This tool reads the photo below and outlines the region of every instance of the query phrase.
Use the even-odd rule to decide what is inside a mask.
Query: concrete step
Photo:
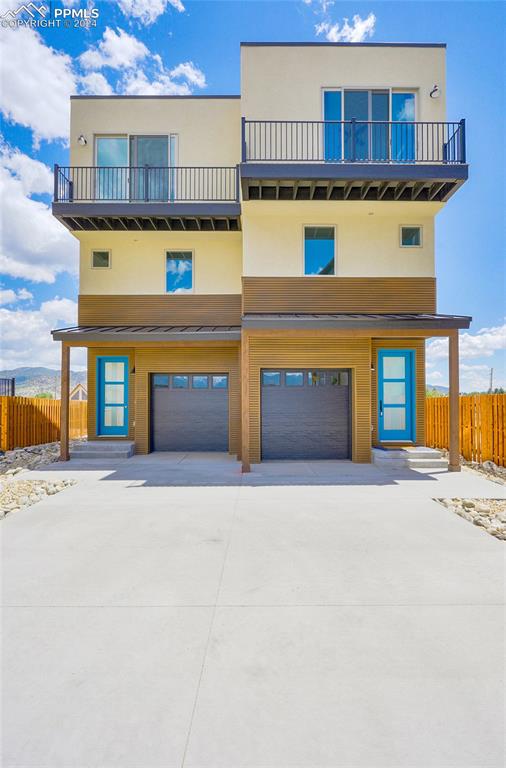
[[[436,449],[419,446],[406,448],[390,449],[386,450],[377,448],[372,448],[372,460],[375,465],[384,469],[423,468],[443,469],[448,467],[448,463],[446,459],[442,458],[441,452]]]
[[[443,458],[435,459],[408,459],[408,466],[411,468],[441,468],[443,469],[448,468],[448,461]]]
[[[107,442],[97,441],[86,441],[88,442],[79,443],[73,446],[70,451],[71,458],[91,458],[96,459],[119,458],[128,458],[134,454],[134,443],[131,441],[111,441]]]

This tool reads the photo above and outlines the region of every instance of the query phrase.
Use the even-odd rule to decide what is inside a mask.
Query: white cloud
[[[204,73],[190,61],[191,62],[185,62],[178,65],[170,71],[170,76],[175,79],[184,79],[193,85],[197,86],[198,88],[202,88],[206,87],[206,79]]]
[[[42,164],[32,160],[18,151],[12,152],[4,147],[0,159],[0,196],[2,200],[2,218],[3,228],[0,255],[0,270],[9,275],[34,281],[52,283],[59,272],[66,271],[73,273],[77,271],[78,242],[53,216],[49,206],[39,201],[33,200],[30,195],[40,190],[47,191],[48,175],[39,168]]]
[[[429,383],[436,383],[440,382],[443,378],[443,374],[439,371],[435,370],[427,374],[427,379]]]
[[[0,109],[6,119],[13,121],[32,130],[36,146],[43,139],[51,141],[68,137],[70,96],[77,91],[76,77],[72,67],[71,57],[44,44],[40,35],[28,26],[17,29],[3,29],[0,38],[0,58],[2,62],[2,86],[0,90]]]
[[[464,359],[484,357],[490,357],[497,351],[506,349],[506,323],[500,326],[480,329],[475,335],[467,332],[460,334],[459,343],[460,357]],[[448,358],[448,339],[444,337],[431,340],[427,346],[427,355],[431,360],[444,359]]]
[[[80,83],[82,87],[82,91],[84,94],[97,95],[111,95],[113,92],[113,88],[104,76],[104,75],[98,72],[91,72],[80,78]]]
[[[147,26],[155,22],[166,10],[168,3],[179,12],[184,12],[185,8],[181,0],[118,0],[118,4],[124,15],[137,19]]]
[[[187,83],[176,83],[171,79],[170,74],[165,71],[159,72],[150,80],[142,69],[125,73],[122,83],[122,92],[129,95],[187,95],[191,94],[191,90]]]
[[[348,18],[344,18],[342,26],[337,22],[323,21],[315,26],[315,31],[317,36],[324,35],[329,42],[347,42],[354,43],[361,42],[373,36],[375,28],[376,20],[375,14],[371,12],[364,20],[359,14],[354,15],[350,25]],[[327,9],[322,7],[322,11],[325,13]]]
[[[0,365],[4,370],[22,366],[46,366],[58,368],[60,359],[60,345],[52,341],[50,334],[51,329],[75,325],[77,316],[77,303],[65,298],[56,298],[41,304],[38,310],[11,309],[0,308],[0,323],[3,327],[2,340],[2,357]],[[86,367],[85,350],[72,350],[71,362],[72,368]]]
[[[107,26],[104,33],[98,45],[87,49],[79,58],[80,65],[87,70],[97,70],[103,67],[109,67],[113,69],[125,69],[133,67],[148,56],[149,52],[146,46],[134,36],[119,28],[116,31]]]
[[[14,304],[20,301],[28,301],[33,299],[33,294],[24,288],[22,288],[16,291],[12,289],[6,289],[0,288],[0,306],[6,306]]]

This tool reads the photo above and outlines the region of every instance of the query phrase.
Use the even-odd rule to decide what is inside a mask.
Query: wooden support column
[[[60,461],[69,461],[69,396],[70,374],[70,348],[66,342],[62,342],[61,353],[61,400],[60,423]]]
[[[251,471],[250,464],[250,414],[249,391],[249,332],[243,329],[241,337],[241,446],[242,472],[246,473]]]
[[[458,472],[461,470],[460,463],[460,454],[459,437],[460,433],[459,414],[460,409],[459,396],[459,338],[458,329],[449,333],[449,471]]]

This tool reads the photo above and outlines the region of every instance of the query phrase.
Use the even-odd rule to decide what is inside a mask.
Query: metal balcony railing
[[[249,120],[242,118],[242,162],[286,162],[339,163],[373,163],[466,164],[465,119],[458,122],[390,122],[352,120],[348,121],[305,121]]]
[[[143,202],[147,203],[160,202],[172,203],[187,202],[237,202],[239,198],[239,176],[237,167],[96,167],[92,166],[70,167],[54,165],[54,202]]]

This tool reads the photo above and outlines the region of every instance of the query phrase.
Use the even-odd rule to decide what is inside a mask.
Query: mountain
[[[439,385],[427,384],[427,389],[436,391],[442,394],[448,394],[449,390],[450,389],[446,386]]]
[[[20,367],[13,369],[0,371],[0,378],[15,378],[15,390],[17,396],[31,397],[43,393],[49,393],[58,398],[60,397],[60,371],[42,367]],[[87,375],[86,371],[71,371],[70,375],[71,389],[78,383],[83,383],[86,387]]]

